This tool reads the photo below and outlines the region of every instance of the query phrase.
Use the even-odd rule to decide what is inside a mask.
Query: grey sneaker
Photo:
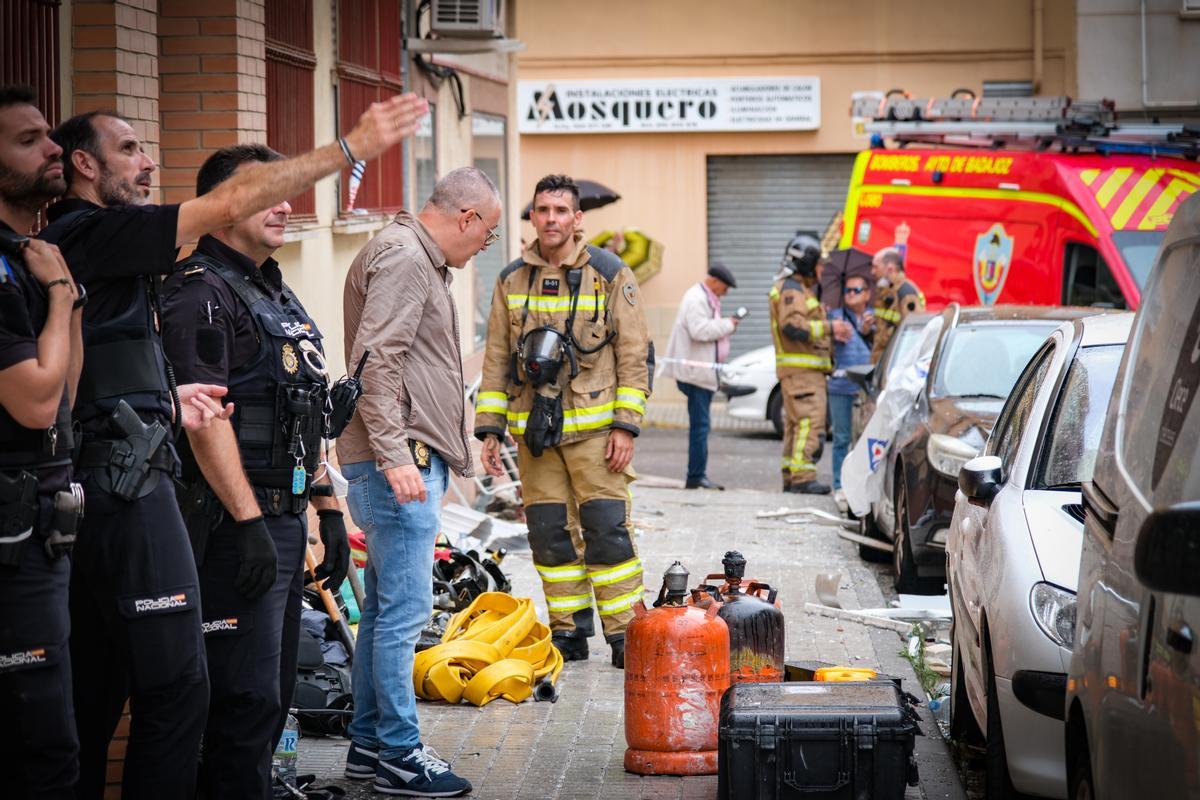
[[[419,745],[402,758],[390,760],[379,760],[376,768],[374,790],[383,794],[422,797],[455,797],[467,794],[473,789],[470,782],[454,774],[447,762],[441,759],[433,749],[426,745]]]

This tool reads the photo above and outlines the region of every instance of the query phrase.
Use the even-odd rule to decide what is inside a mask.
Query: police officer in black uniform
[[[333,497],[311,495],[320,464],[328,395],[320,332],[286,283],[271,255],[282,243],[290,207],[285,201],[238,224],[201,238],[194,254],[180,263],[163,285],[164,347],[181,380],[226,385],[235,415],[202,431],[190,432],[182,451],[184,491],[178,497],[197,553],[211,694],[200,772],[201,796],[208,798],[259,800],[271,797],[271,756],[284,725],[295,683],[309,503],[317,507],[325,557],[315,576],[335,591],[346,575],[350,554],[342,513]],[[262,144],[241,144],[215,152],[200,168],[196,195],[204,196],[249,164],[281,161],[284,157]],[[257,596],[266,575],[252,573],[242,555],[248,541],[277,554],[278,574],[263,596]]]
[[[100,798],[103,793],[107,747],[127,697],[133,715],[123,772],[124,800],[190,798],[195,793],[197,757],[209,701],[196,566],[171,479],[177,467],[171,427],[200,428],[233,412],[218,402],[225,388],[199,384],[175,385],[160,343],[157,276],[171,271],[179,245],[238,222],[308,188],[320,178],[357,159],[372,159],[411,133],[426,106],[410,94],[371,105],[345,139],[275,165],[254,165],[205,196],[176,205],[147,205],[154,162],[144,152],[133,127],[114,113],[90,113],[71,118],[51,134],[63,148],[67,194],[48,211],[52,222],[41,236],[59,245],[75,278],[90,287],[92,298],[83,317],[84,365],[74,412],[84,431],[78,472],[88,494],[89,513],[80,530],[73,560],[71,595],[72,655],[80,749],[80,798]],[[246,591],[261,594],[274,583],[277,558],[260,531],[239,541]]]
[[[0,730],[0,776],[6,797],[71,798],[78,773],[78,744],[74,727],[68,637],[67,595],[70,561],[65,557],[80,512],[82,496],[71,483],[72,434],[69,399],[79,375],[81,296],[56,247],[22,236],[33,227],[39,206],[64,190],[60,148],[48,138],[49,128],[27,87],[0,86],[0,708],[5,709],[7,722]]]

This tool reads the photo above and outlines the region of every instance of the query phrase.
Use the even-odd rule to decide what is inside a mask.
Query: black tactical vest
[[[121,399],[142,416],[171,419],[173,404],[173,391],[159,331],[158,276],[140,276],[127,279],[139,285],[128,308],[114,319],[91,319],[85,307],[82,328],[84,360],[74,407],[75,418],[83,422],[86,430],[107,434],[101,421],[109,416]],[[76,237],[83,223],[101,209],[86,209],[65,214],[42,231],[39,238],[58,246],[70,265],[72,248],[84,246]]]
[[[306,495],[320,458],[320,448],[325,428],[327,380],[312,367],[315,359],[306,353],[310,346],[323,357],[320,331],[290,289],[285,284],[278,302],[261,290],[245,272],[198,252],[177,265],[179,271],[201,266],[224,280],[251,312],[259,346],[254,357],[246,363],[231,365],[225,402],[235,404],[233,423],[247,476],[251,485]],[[190,451],[183,454],[185,480],[191,481],[200,475]],[[301,466],[306,474],[299,476],[294,468]],[[300,480],[304,484],[299,492],[295,490]]]

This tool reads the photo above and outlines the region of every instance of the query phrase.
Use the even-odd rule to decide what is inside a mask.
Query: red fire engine
[[[1014,303],[1092,305],[1134,309],[1167,226],[1178,203],[1200,188],[1200,140],[1196,131],[1161,124],[1117,125],[1110,106],[1102,103],[1072,103],[1069,98],[962,98],[918,100],[892,94],[884,99],[856,99],[852,114],[869,120],[864,127],[874,136],[873,147],[857,156],[845,207],[841,246],[874,252],[895,242],[897,229],[907,232],[906,272],[924,291],[931,310],[954,300],[966,304]]]

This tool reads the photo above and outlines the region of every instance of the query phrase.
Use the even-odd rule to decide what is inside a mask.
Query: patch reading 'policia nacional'
[[[297,354],[291,343],[286,343],[282,345],[281,358],[283,369],[292,376],[298,372],[298,359]]]
[[[623,287],[623,294],[628,303],[632,306],[636,306],[637,299],[636,294],[636,289],[632,283],[626,283]]]

